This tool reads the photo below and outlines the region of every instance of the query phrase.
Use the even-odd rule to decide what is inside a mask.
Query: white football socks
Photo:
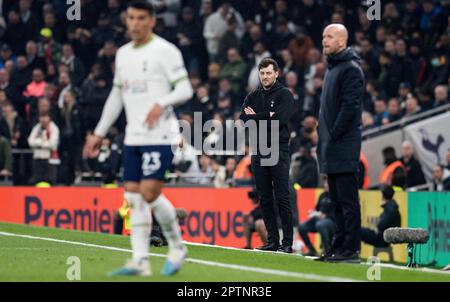
[[[170,250],[175,249],[183,249],[184,247],[182,240],[180,229],[176,217],[176,210],[168,199],[161,193],[158,197],[154,202],[150,203],[150,208],[152,209],[154,217],[158,222],[160,226],[162,231],[168,242]]]
[[[133,253],[133,260],[137,263],[143,259],[148,258],[149,243],[150,239],[151,225],[151,218],[149,205],[145,201],[140,193],[135,193],[125,192],[124,196],[131,206],[131,215],[130,219],[131,225],[131,237],[130,235],[132,249]]]

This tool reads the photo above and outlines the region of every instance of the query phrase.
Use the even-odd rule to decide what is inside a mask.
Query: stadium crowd
[[[363,107],[363,128],[368,129],[393,122],[449,103],[450,67],[450,1],[382,1],[381,20],[369,21],[365,1],[294,0],[237,0],[233,1],[189,0],[147,0],[154,4],[157,14],[156,33],[181,48],[195,93],[193,99],[174,109],[180,119],[193,124],[194,112],[202,112],[204,121],[211,119],[223,125],[227,119],[238,119],[241,105],[246,94],[259,85],[257,64],[265,57],[273,57],[281,64],[280,79],[291,91],[297,103],[297,111],[291,121],[291,175],[293,182],[305,187],[318,187],[319,178],[314,149],[317,143],[316,125],[326,63],[321,51],[321,31],[329,23],[343,23],[350,30],[350,45],[358,52],[366,78],[366,89]],[[127,0],[81,0],[81,20],[69,21],[66,17],[66,1],[50,0],[0,0],[0,175],[11,175],[16,185],[35,184],[42,181],[68,185],[78,182],[83,174],[100,175],[107,184],[116,180],[119,171],[125,121],[123,114],[104,141],[97,160],[84,160],[81,156],[81,149],[87,134],[91,132],[98,121],[112,85],[115,52],[129,40],[125,29]],[[194,147],[185,142],[176,155],[172,171],[175,175],[190,174],[182,180],[199,184],[213,182],[216,187],[227,187],[250,177],[248,149],[245,156],[196,156]],[[218,133],[204,133],[204,139],[214,141]],[[22,152],[11,154],[11,149],[32,150],[32,155]],[[449,175],[448,167],[441,167],[441,177]]]

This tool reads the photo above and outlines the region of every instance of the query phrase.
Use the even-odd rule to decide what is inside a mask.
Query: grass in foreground
[[[271,282],[286,281],[290,282],[307,281],[367,281],[367,265],[318,263],[300,256],[235,250],[229,250],[204,246],[189,246],[189,259],[196,259],[186,263],[177,275],[170,277],[163,276],[159,274],[165,259],[161,257],[151,256],[151,261],[153,276],[148,278],[138,277],[106,277],[107,273],[123,265],[126,259],[132,256],[130,252],[109,250],[99,247],[76,245],[69,243],[1,235],[2,232],[71,241],[130,250],[129,238],[113,235],[19,225],[0,223],[0,281],[68,281],[66,274],[69,266],[66,262],[69,256],[77,256],[81,261],[81,281],[158,281],[167,282],[204,281],[208,282],[213,281],[233,282],[238,281],[264,281]],[[381,272],[381,281],[450,281],[450,274],[442,274],[408,270],[402,270],[382,267]],[[167,248],[152,248],[149,252],[160,255],[166,255]],[[207,261],[207,263],[199,263],[195,260]],[[258,272],[251,270],[255,269],[264,269]],[[238,265],[240,269],[229,265]]]

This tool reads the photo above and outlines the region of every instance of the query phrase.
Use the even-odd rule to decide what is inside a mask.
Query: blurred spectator
[[[19,0],[19,9],[22,25],[23,23],[24,29],[24,34],[25,34],[22,38],[25,42],[31,40],[36,39],[34,38],[38,36],[37,32],[39,28],[39,22],[37,16],[32,12],[31,7],[33,1],[31,0]],[[20,50],[23,51],[23,48]]]
[[[2,40],[9,45],[13,49],[14,53],[20,53],[23,49],[25,45],[26,41],[24,38],[26,29],[21,21],[19,12],[14,8],[8,12],[8,20],[4,35],[3,34]],[[3,13],[6,15],[6,12]]]
[[[408,141],[404,141],[402,144],[402,156],[401,160],[406,169],[406,188],[418,186],[426,183],[425,177],[423,173],[422,167],[419,161],[415,158],[413,145]]]
[[[8,99],[14,104],[15,108],[19,108],[20,97],[20,93],[19,91],[14,84],[10,82],[10,75],[8,71],[4,68],[0,70],[0,92],[4,92],[7,99]]]
[[[150,0],[149,3],[153,4],[157,18],[164,20],[164,24],[168,27],[173,28],[177,26],[177,17],[179,13],[181,5],[181,0]]]
[[[210,96],[208,87],[206,85],[202,85],[197,88],[196,91],[193,101],[191,101],[191,108],[193,112],[201,112],[204,120],[208,120],[212,119],[214,110],[214,101]]]
[[[6,138],[10,143],[12,148],[16,148],[21,149],[26,147],[26,133],[25,126],[21,118],[14,109],[13,105],[7,100],[2,107],[2,115],[0,115],[0,136]]]
[[[374,119],[374,123],[376,126],[380,126],[383,124],[383,120],[388,119],[389,114],[386,110],[386,104],[384,100],[382,99],[377,99],[375,102],[374,110],[375,112]]]
[[[434,104],[433,102],[434,107],[437,107],[449,104],[450,102],[450,100],[448,96],[448,90],[449,92],[448,86],[444,85],[439,85],[435,87],[434,92]]]
[[[107,81],[107,80],[103,74],[101,74],[94,78],[86,80],[83,84],[81,88],[81,94],[80,103],[83,119],[87,130],[93,130],[101,116],[103,106],[108,96],[111,89],[111,83]]]
[[[303,0],[299,3],[298,12],[299,12],[298,19],[298,25],[302,27],[311,35],[312,39],[316,45],[320,45],[322,38],[322,31],[324,19],[324,13],[322,5],[320,2],[312,0]]]
[[[412,96],[411,88],[412,88],[410,83],[408,82],[402,82],[399,87],[398,91],[398,95],[397,100],[398,98],[400,105],[400,107],[403,111],[405,108],[406,104],[405,104],[408,97]]]
[[[432,184],[431,191],[435,191],[439,192],[444,191],[450,191],[450,171],[444,168],[443,166],[439,165],[435,165],[432,170]]]
[[[64,103],[65,93],[69,91],[73,88],[71,82],[70,75],[66,72],[61,72],[59,75],[58,84],[54,96],[57,100],[56,105],[57,103],[58,108],[62,109],[64,105]]]
[[[212,170],[214,173],[213,184],[215,188],[227,188],[231,187],[232,177],[233,174],[228,174],[227,171],[226,167],[220,164],[217,159],[213,159],[212,162]]]
[[[241,51],[242,55],[245,60],[249,60],[253,58],[254,46],[255,46],[257,42],[263,42],[264,44],[264,36],[261,29],[260,25],[252,23],[252,25],[248,28],[247,32],[243,38],[241,44]]]
[[[33,150],[33,174],[31,182],[32,184],[36,184],[42,182],[52,183],[52,180],[49,175],[50,165],[49,160],[55,156],[55,151],[57,150],[59,142],[59,130],[55,123],[50,118],[49,114],[43,114],[39,116],[39,123],[35,126],[33,128],[28,138],[28,144]]]
[[[62,182],[66,185],[70,185],[74,183],[76,171],[81,171],[81,149],[83,145],[85,133],[84,133],[82,117],[75,98],[75,92],[68,90],[63,92],[63,102],[62,107],[60,110],[60,122],[59,126],[60,132],[60,139],[61,143],[59,147],[59,153],[61,157],[61,162],[60,175],[63,177]]]
[[[422,112],[427,111],[433,108],[433,101],[430,94],[428,93],[423,89],[418,89],[417,94],[419,102],[420,110]]]
[[[225,97],[229,97],[231,101],[232,107],[234,109],[235,109],[239,110],[241,105],[241,98],[232,91],[230,81],[225,78],[220,80],[219,85],[218,98]]]
[[[387,117],[383,118],[382,123],[384,125],[400,120],[402,117],[398,100],[396,98],[392,98],[388,101],[388,105],[387,112],[388,113]]]
[[[407,117],[414,115],[420,112],[421,110],[417,98],[416,98],[412,96],[406,100],[405,112],[404,116]]]
[[[3,177],[12,175],[12,158],[11,147],[9,142],[7,139],[0,135],[0,177]]]
[[[60,62],[65,65],[68,66],[70,74],[71,82],[75,84],[77,86],[81,84],[84,78],[85,74],[85,69],[84,65],[75,55],[73,51],[73,47],[69,44],[64,44],[63,48],[62,49],[62,56]]]
[[[182,143],[177,149],[174,154],[174,158],[172,162],[172,169],[176,174],[180,175],[183,173],[190,173],[195,174],[200,172],[199,163],[196,153],[195,148],[191,145],[189,143],[185,138]],[[200,180],[195,177],[184,177],[179,180],[186,182],[191,183],[196,183]]]
[[[43,19],[44,25],[43,23],[44,28],[48,28],[52,31],[54,39],[59,43],[61,43],[64,41],[65,37],[64,27],[57,20],[54,12],[53,11],[49,11],[47,12],[43,12]],[[37,32],[36,35],[37,37]]]
[[[366,243],[374,246],[375,247],[388,247],[389,243],[385,242],[383,236],[384,231],[389,228],[394,227],[400,227],[401,223],[401,216],[399,210],[398,204],[393,198],[395,192],[393,188],[389,185],[385,185],[381,187],[382,198],[382,202],[381,207],[383,208],[383,212],[379,217],[376,230],[371,229],[363,227],[361,229],[361,240]]]
[[[113,39],[114,35],[113,27],[111,26],[110,19],[107,13],[101,13],[98,19],[97,27],[93,28],[91,33],[92,35],[92,41],[93,45],[96,50],[100,50],[102,48],[106,41],[110,41]]]
[[[249,191],[248,194],[248,198],[251,200],[254,207],[249,213],[244,214],[244,221],[243,225],[244,231],[244,235],[246,243],[244,249],[252,249],[252,233],[257,232],[262,242],[265,243],[267,242],[267,231],[264,222],[260,205],[259,197],[256,191]]]
[[[243,180],[252,178],[251,165],[251,152],[249,146],[245,146],[245,150],[244,157],[239,160],[237,165],[233,176],[234,179],[239,179]]]
[[[45,80],[45,76],[42,70],[40,69],[34,69],[32,73],[32,82],[27,85],[23,95],[28,98],[38,98],[43,96],[46,84]]]
[[[227,63],[225,64],[220,72],[220,79],[227,78],[230,82],[232,91],[237,95],[241,95],[242,93],[243,82],[247,66],[240,56],[239,51],[235,48],[230,48],[227,52]]]
[[[227,51],[231,48],[240,49],[240,40],[237,35],[236,30],[237,32],[237,22],[235,17],[231,16],[227,22],[227,29],[219,41],[218,48],[217,61],[221,64],[225,64],[227,60]]]
[[[288,49],[284,49],[280,51],[280,54],[282,61],[280,73],[280,81],[285,81],[285,79],[286,75],[290,72],[294,72],[297,76],[301,73],[300,72],[298,68],[295,64],[293,60],[292,55]],[[320,59],[320,53],[318,56],[319,56]]]
[[[98,54],[98,58],[96,62],[96,63],[98,67],[95,67],[96,71],[95,71],[97,74],[104,73],[106,78],[109,80],[107,81],[112,81],[113,77],[113,66],[115,63],[115,56],[117,51],[117,47],[114,41],[107,41],[100,50]]]
[[[200,155],[199,164],[200,168],[198,182],[200,184],[206,184],[211,183],[211,179],[212,179],[214,175],[212,167],[212,163],[211,159],[208,155],[204,154]]]
[[[362,127],[363,131],[366,130],[372,129],[372,128],[376,127],[374,120],[372,116],[369,112],[365,111],[362,114]]]
[[[53,32],[48,28],[43,28],[40,32],[40,40],[38,44],[38,56],[43,58],[48,68],[55,62],[59,62],[58,61],[61,55],[61,45],[53,39]]]
[[[217,62],[217,59],[219,47],[219,42],[220,40],[227,30],[228,26],[228,21],[231,16],[235,17],[237,26],[236,31],[238,38],[242,38],[244,29],[244,24],[242,18],[239,13],[234,10],[231,6],[229,2],[224,2],[218,9],[215,13],[211,14],[206,20],[204,27],[203,35],[206,40],[207,44],[207,49],[209,56],[211,62]]]
[[[281,56],[281,50],[288,48],[290,41],[295,37],[291,32],[288,27],[288,21],[283,17],[279,17],[276,21],[276,26],[269,44],[274,55],[278,58]],[[281,1],[279,0],[276,2]],[[281,2],[284,3],[284,1]]]
[[[189,72],[192,73],[201,71],[201,65],[204,65],[204,58],[202,58],[203,54],[206,53],[205,48],[204,42],[202,34],[202,26],[195,18],[193,9],[190,7],[185,7],[182,11],[182,21],[178,27],[177,34],[178,44],[182,52],[185,63]]]
[[[213,95],[217,95],[219,87],[219,86],[221,67],[218,63],[213,63],[208,66],[208,79],[207,83],[209,87],[210,94]]]
[[[330,250],[332,242],[333,235],[335,231],[334,214],[334,207],[329,195],[329,189],[327,180],[324,178],[324,190],[319,197],[315,209],[308,211],[308,220],[298,225],[298,230],[300,235],[308,250],[307,256],[317,256],[317,252],[315,248],[312,244],[307,233],[314,233],[318,232],[321,236],[321,240],[323,245],[323,254],[326,254]]]
[[[437,85],[441,84],[445,84],[449,74],[450,67],[449,56],[445,54],[440,54],[435,51],[435,53],[430,59],[431,70],[430,71],[426,81],[423,83],[422,87],[426,90],[433,90]]]
[[[310,37],[303,32],[298,32],[292,40],[290,41],[288,49],[289,49],[293,57],[294,61],[299,68],[302,69],[304,68],[306,64],[306,60],[310,49],[314,47],[314,43]]]
[[[394,63],[392,59],[392,54],[386,51],[384,51],[379,55],[380,72],[377,79],[378,86],[382,88],[382,93],[388,97],[394,97],[396,93],[398,86],[401,82],[395,78],[395,72],[394,67],[395,69]]]
[[[2,44],[0,50],[0,68],[6,67],[6,65],[8,61],[12,61],[15,68],[16,62],[16,57],[13,53],[11,49],[7,44]]]
[[[291,174],[291,178],[294,183],[299,184],[303,188],[317,188],[319,181],[319,173],[317,160],[311,155],[311,146],[310,142],[300,146],[299,152],[292,155]]]
[[[32,72],[28,65],[28,64],[27,60],[25,56],[22,55],[17,57],[17,62],[16,67],[14,71],[11,76],[11,80],[16,86],[19,91],[23,91],[26,87],[31,81],[32,76]]]
[[[386,184],[391,186],[397,189],[403,189],[406,184],[406,168],[402,162],[402,161],[397,158],[394,148],[389,146],[382,150],[383,160],[385,167],[380,173],[379,182],[381,184]]]
[[[247,87],[249,91],[254,90],[260,85],[259,73],[258,66],[261,61],[265,58],[267,58],[271,56],[270,52],[268,51],[267,50],[263,42],[259,41],[255,43],[251,57],[252,57],[250,64],[252,64],[248,78],[248,80]]]

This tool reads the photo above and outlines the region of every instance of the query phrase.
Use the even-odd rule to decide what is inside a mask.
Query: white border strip
[[[359,282],[360,280],[345,278],[330,276],[325,276],[314,274],[310,274],[271,269],[259,268],[232,264],[228,264],[191,258],[187,258],[186,261],[192,263],[204,265],[244,271],[288,277],[305,279],[317,281],[336,282]],[[63,240],[52,238],[41,237],[28,235],[19,234],[4,232],[0,232],[0,235],[4,236],[26,238],[28,239],[41,240],[76,245],[109,250],[123,252],[131,253],[132,251],[128,249],[86,243],[80,242]],[[149,256],[165,258],[167,256],[154,253],[148,253]]]
[[[218,246],[209,244],[196,243],[185,241],[183,241],[187,244],[195,246],[214,248],[229,250],[258,253],[265,253],[276,254],[282,256],[291,256],[302,257],[305,259],[312,260],[317,259],[317,257],[309,256],[304,256],[300,254],[296,254],[294,253],[290,254],[277,252],[266,251],[262,251],[255,249],[241,249],[233,247]],[[406,266],[398,265],[390,263],[380,263],[380,266],[383,267],[402,270],[418,271],[420,272],[435,273],[439,274],[450,275],[450,271],[446,271],[437,269],[428,268],[424,267],[410,268]],[[362,260],[361,265],[371,265],[373,264],[368,264]]]

